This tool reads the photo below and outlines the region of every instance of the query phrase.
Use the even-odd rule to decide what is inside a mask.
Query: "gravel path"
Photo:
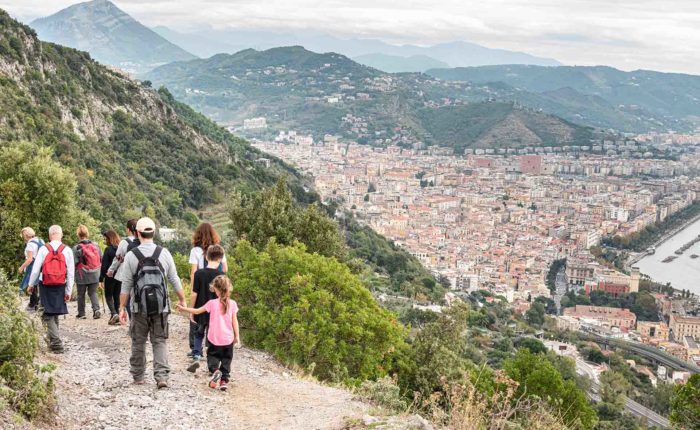
[[[60,327],[67,351],[62,355],[42,354],[40,361],[56,363],[57,368],[54,374],[59,409],[58,428],[67,429],[339,429],[350,419],[359,419],[368,411],[368,406],[353,399],[349,392],[324,386],[314,381],[302,379],[263,353],[244,348],[235,352],[232,368],[232,378],[228,392],[220,392],[207,388],[208,377],[205,364],[194,375],[186,371],[188,361],[187,320],[179,315],[170,318],[169,360],[172,369],[169,389],[157,390],[150,373],[146,385],[138,386],[131,385],[128,363],[130,343],[125,327],[107,325],[107,320],[75,320],[75,303],[69,305],[70,314],[60,320]],[[150,352],[147,371],[152,372]]]

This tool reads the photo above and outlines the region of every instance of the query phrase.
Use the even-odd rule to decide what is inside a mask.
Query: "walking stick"
[[[101,289],[102,303],[102,311],[106,316],[106,311],[105,296],[105,292],[104,285]]]

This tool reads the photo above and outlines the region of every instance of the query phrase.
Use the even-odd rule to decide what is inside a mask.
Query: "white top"
[[[119,244],[116,251],[115,256],[111,265],[107,271],[113,272],[114,278],[115,280],[122,281],[122,272],[121,268],[123,259],[127,253],[129,242],[135,240],[135,237],[131,236],[128,236],[127,239],[122,239]]]
[[[205,267],[205,258],[203,249],[198,246],[191,249],[189,259],[189,264],[197,264],[197,269],[201,269]],[[227,263],[225,254],[222,260],[222,263]]]
[[[74,281],[75,271],[74,257],[72,249],[69,246],[65,246],[62,252],[66,262],[67,268],[67,272],[65,292],[66,295],[71,295]],[[42,279],[41,273],[44,260],[48,253],[46,246],[44,246],[38,251],[29,281],[29,286],[36,286],[38,282]],[[49,242],[49,244],[54,250],[58,250],[62,242],[58,240]]]
[[[38,254],[39,246],[40,245],[36,242],[40,239],[35,237],[26,242],[26,245],[24,251],[25,255],[25,259],[29,257],[29,252],[33,253],[32,254],[32,258],[36,258]]]

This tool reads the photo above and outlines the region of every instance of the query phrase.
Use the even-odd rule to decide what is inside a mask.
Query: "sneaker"
[[[93,312],[93,319],[100,319],[101,317],[101,312],[98,310],[97,310]]]
[[[228,382],[224,380],[221,380],[219,384],[219,390],[222,391],[226,391],[228,387]]]
[[[26,307],[26,311],[29,312],[36,312],[37,309],[36,306],[33,306],[29,305]]]
[[[134,379],[132,383],[134,385],[143,385],[145,384],[145,380],[141,379]]]
[[[64,351],[63,347],[58,347],[54,348],[50,348],[50,352],[54,354],[63,354],[64,352]]]
[[[200,366],[199,359],[195,358],[194,358],[192,363],[187,367],[187,371],[193,373],[197,372],[196,371]],[[197,357],[199,356],[194,356]]]
[[[168,388],[168,384],[167,381],[163,380],[159,380],[161,381],[157,381],[157,389],[161,389]]]
[[[187,357],[189,358],[193,358],[194,357],[194,353],[191,351],[187,353]]]
[[[113,315],[112,315],[108,323],[110,325],[115,325],[119,324],[119,315],[115,314]]]
[[[212,376],[209,382],[209,387],[213,389],[217,389],[219,385],[219,381],[221,380],[222,375],[221,371],[217,369],[212,375]]]
[[[86,316],[84,315],[76,315],[76,319],[78,319],[85,320],[86,318]]]

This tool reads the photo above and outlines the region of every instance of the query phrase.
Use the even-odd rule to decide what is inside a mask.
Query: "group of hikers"
[[[167,340],[169,336],[168,318],[172,311],[167,283],[179,298],[176,309],[190,315],[189,340],[191,362],[186,370],[196,373],[206,349],[207,368],[210,374],[208,385],[213,389],[226,390],[229,382],[234,348],[240,347],[240,337],[237,317],[238,305],[230,298],[232,285],[226,274],[228,268],[225,253],[219,236],[210,223],[201,223],[193,234],[190,256],[192,290],[189,307],[171,252],[154,242],[157,227],[152,219],[144,217],[139,219],[130,219],[126,224],[126,238],[122,240],[116,231],[109,230],[102,233],[106,247],[103,251],[97,243],[91,240],[88,228],[81,224],[76,231],[78,242],[72,249],[63,244],[63,229],[55,224],[48,229],[48,244],[40,239],[31,227],[22,228],[21,235],[25,243],[25,259],[17,271],[24,275],[19,289],[29,295],[28,312],[41,311],[42,324],[46,327],[48,348],[51,352],[59,354],[65,352],[59,329],[59,316],[68,314],[67,303],[71,300],[74,282],[77,286],[77,319],[85,321],[85,294],[90,298],[94,320],[102,317],[98,298],[98,289],[103,290],[110,314],[108,325],[129,325],[128,333],[131,339],[130,371],[135,385],[145,384],[146,362],[146,342],[150,339],[153,356],[153,374],[158,389],[167,388],[170,369],[168,362]]]

